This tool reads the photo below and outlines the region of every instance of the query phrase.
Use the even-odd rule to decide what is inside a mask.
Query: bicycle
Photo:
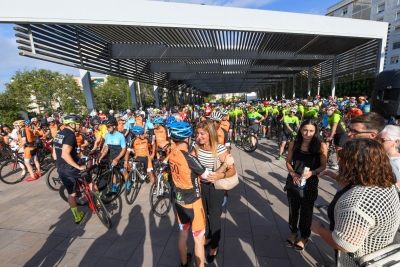
[[[90,172],[85,171],[80,173],[82,177],[76,178],[77,190],[77,198],[84,197],[89,208],[95,214],[96,214],[104,226],[109,229],[111,228],[111,219],[109,214],[104,204],[100,198],[96,193],[91,190],[86,181],[87,176],[90,176]],[[68,192],[66,196],[65,193],[67,192],[64,185],[61,185],[60,188],[59,193],[62,199],[68,201]]]
[[[164,171],[170,166],[164,164],[158,169],[156,169],[156,181],[151,185],[149,197],[152,212],[156,215],[160,217],[166,216],[169,212],[172,206],[172,194],[171,187],[169,183],[164,176]]]
[[[130,182],[130,189],[125,189],[125,197],[126,201],[129,205],[133,204],[139,192],[144,181],[148,181],[150,180],[149,176],[145,170],[144,171],[144,166],[143,162],[133,159],[132,158],[129,162],[132,166],[130,171],[128,175],[128,179],[127,182]]]
[[[250,129],[248,129],[244,126],[240,126],[239,135],[238,139],[236,140],[235,145],[238,147],[243,147],[243,149],[247,152],[252,152],[257,149],[258,143],[258,138],[255,137],[256,132],[254,130]],[[254,141],[254,145],[253,143]]]
[[[12,159],[7,160],[3,163],[0,166],[0,178],[4,183],[9,184],[16,184],[20,182],[24,179],[28,172],[24,161],[23,160],[18,154],[16,151],[12,151]],[[25,173],[23,173],[23,170],[25,170]]]

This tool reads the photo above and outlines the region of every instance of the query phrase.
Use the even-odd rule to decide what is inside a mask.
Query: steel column
[[[130,92],[132,104],[132,107],[136,109],[138,108],[136,92],[136,85],[135,81],[129,80],[128,81]]]
[[[79,70],[80,76],[83,89],[86,101],[86,105],[89,113],[94,109],[95,109],[94,95],[93,94],[91,77],[90,72],[86,70],[80,69]]]
[[[309,68],[308,71],[308,88],[307,86],[308,91],[307,93],[309,97],[311,95],[312,79],[312,68]]]
[[[293,100],[295,97],[295,93],[296,95],[295,91],[296,93],[296,75],[295,75],[292,77],[293,81]]]
[[[285,99],[285,94],[286,80],[282,81],[282,99]]]
[[[335,95],[336,79],[336,65],[337,57],[335,56],[333,60],[332,73],[332,77],[331,96],[334,97]]]
[[[140,84],[141,83],[137,82],[138,90],[139,97],[140,107],[142,107],[142,102],[141,93]]]
[[[179,100],[180,106],[183,106],[183,93],[181,89],[179,92]]]
[[[159,90],[158,86],[153,86],[154,92],[155,101],[155,105],[158,109],[159,105]]]

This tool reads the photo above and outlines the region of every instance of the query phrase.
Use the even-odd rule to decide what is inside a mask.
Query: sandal
[[[298,243],[294,245],[294,250],[298,252],[303,252],[305,249],[309,241],[309,239],[308,238],[304,239],[303,237],[304,242],[304,246],[302,247],[298,245]]]
[[[288,239],[285,241],[286,246],[290,248],[294,246],[294,242],[298,236],[298,233],[293,233],[290,235],[294,235],[295,234],[294,240],[293,242]]]

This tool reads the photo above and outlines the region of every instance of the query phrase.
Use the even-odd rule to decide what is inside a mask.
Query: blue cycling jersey
[[[152,120],[148,119],[145,124],[145,130],[153,130],[154,128],[154,124],[150,121]]]
[[[109,147],[110,151],[110,159],[114,159],[115,158],[120,154],[122,149],[125,148],[126,148],[126,142],[125,138],[123,134],[117,131],[116,130],[113,134],[109,133],[106,134],[105,139],[105,145],[107,145]]]
[[[132,117],[127,120],[127,121],[124,125],[124,129],[125,129],[129,130],[131,126],[135,124],[136,120]]]

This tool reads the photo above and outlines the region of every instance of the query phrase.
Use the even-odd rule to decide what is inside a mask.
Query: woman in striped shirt
[[[205,247],[210,246],[210,250],[207,255],[207,260],[209,263],[213,261],[218,252],[221,228],[221,222],[220,218],[222,213],[222,205],[224,197],[224,190],[216,190],[213,184],[218,180],[233,176],[236,172],[233,165],[227,166],[229,165],[225,162],[226,158],[229,154],[225,146],[218,143],[218,138],[216,129],[212,121],[202,121],[197,126],[197,145],[192,153],[198,158],[203,167],[213,171],[208,175],[207,179],[201,179],[201,189],[203,205],[207,216],[206,224],[205,243]],[[220,167],[218,170],[214,170],[214,162],[217,161]]]

